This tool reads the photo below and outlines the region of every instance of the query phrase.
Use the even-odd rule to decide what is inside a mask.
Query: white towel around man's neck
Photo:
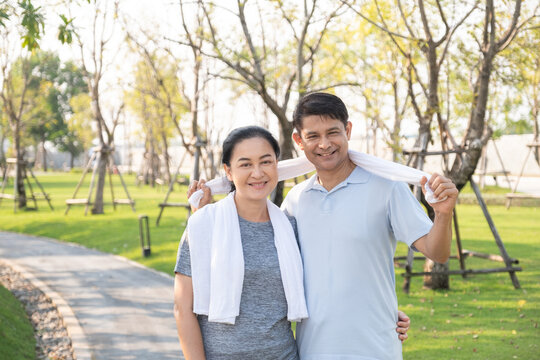
[[[353,163],[369,172],[387,179],[406,182],[410,184],[420,186],[420,181],[424,175],[429,181],[431,175],[423,171],[400,164],[389,161],[367,154],[359,152],[353,150],[349,150],[349,158]],[[300,176],[315,170],[315,166],[304,156],[298,158],[281,161],[278,164],[278,176],[280,181]],[[226,177],[222,177],[208,181],[205,185],[210,188],[212,195],[229,193],[230,189],[230,183]],[[188,200],[193,206],[198,207],[199,203],[202,198],[203,194],[202,190],[197,190]],[[426,200],[431,203],[436,203],[445,199],[436,199],[431,189],[426,184]]]
[[[224,199],[213,204],[205,206],[194,214],[188,221],[187,234],[189,240],[194,298],[193,313],[208,315],[208,321],[234,324],[240,309],[240,302],[244,276],[244,262],[239,222],[233,192]],[[274,233],[274,241],[277,251],[282,281],[287,302],[288,311],[287,316],[289,321],[299,321],[308,317],[303,284],[303,267],[293,228],[289,220],[283,212],[275,205],[267,199],[267,206]]]

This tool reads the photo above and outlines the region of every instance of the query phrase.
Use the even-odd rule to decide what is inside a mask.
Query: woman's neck
[[[237,210],[239,216],[246,220],[253,222],[265,222],[270,220],[267,207],[267,203],[266,199],[258,200],[252,200],[246,199],[237,193],[236,193],[234,197],[235,202]]]

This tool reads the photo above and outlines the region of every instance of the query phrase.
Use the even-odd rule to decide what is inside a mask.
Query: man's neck
[[[317,174],[318,182],[328,191],[330,191],[336,186],[348,178],[356,166],[351,160],[347,160],[337,168],[330,171],[328,171],[317,169]]]

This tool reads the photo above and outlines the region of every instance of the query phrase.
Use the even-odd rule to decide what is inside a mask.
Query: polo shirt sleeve
[[[421,237],[425,235],[430,231],[433,224],[418,201],[405,183],[400,182],[396,182],[393,187],[389,197],[387,205],[388,219],[392,230],[396,240],[405,243],[414,250],[417,251],[412,244]]]
[[[293,191],[291,190],[287,195],[283,201],[280,208],[288,217],[295,217],[295,215],[292,208],[292,201],[293,203],[292,197],[293,197],[291,193]]]

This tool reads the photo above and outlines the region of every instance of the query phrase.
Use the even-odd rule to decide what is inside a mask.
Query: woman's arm
[[[204,348],[199,324],[196,316],[193,312],[193,287],[191,277],[182,274],[176,273],[174,289],[174,315],[176,320],[178,335],[183,353],[186,360],[205,360]]]
[[[410,319],[404,312],[400,311],[398,311],[398,319],[396,331],[398,333],[398,337],[403,343],[408,337],[407,332],[408,332],[410,325]]]

